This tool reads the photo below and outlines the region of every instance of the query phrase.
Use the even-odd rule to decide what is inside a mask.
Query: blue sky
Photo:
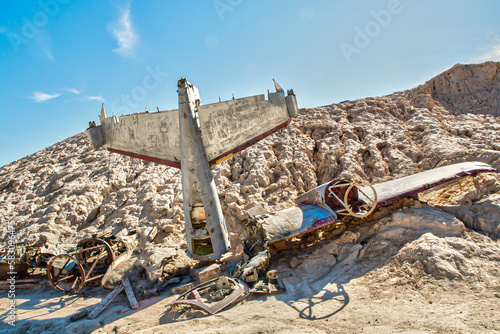
[[[109,115],[114,112],[118,115],[148,110],[177,109],[176,81],[183,76],[199,87],[202,102],[209,103],[227,99],[264,93],[273,88],[272,77],[285,89],[294,88],[300,107],[314,107],[351,99],[382,95],[414,87],[457,63],[471,63],[492,60],[500,61],[500,2],[492,0],[476,1],[432,1],[424,0],[342,1],[338,0],[310,1],[217,0],[199,1],[136,1],[101,0],[97,1],[51,0],[29,1],[3,0],[0,4],[0,100],[2,106],[0,128],[0,166],[4,165],[65,139],[86,129],[90,120],[97,121],[102,101]]]

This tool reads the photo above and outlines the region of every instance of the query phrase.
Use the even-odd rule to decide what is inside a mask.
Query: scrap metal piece
[[[423,191],[450,181],[454,181],[469,175],[474,175],[485,172],[497,172],[497,170],[488,164],[480,162],[465,162],[437,168],[400,178],[381,183],[370,185],[364,182],[354,183],[349,180],[333,180],[317,187],[297,197],[296,201],[299,205],[311,205],[320,206],[332,211],[343,214],[347,212],[349,215],[356,216],[357,210],[356,205],[367,205],[364,211],[362,207],[359,212],[373,212],[373,207],[378,208],[390,204],[402,198],[411,196]],[[364,213],[361,218],[367,215]],[[351,208],[351,213],[347,208]]]
[[[265,279],[260,280],[256,283],[255,283],[250,292],[258,294],[271,294],[282,293],[286,292],[286,288],[277,270],[271,270],[266,273]]]
[[[186,304],[195,306],[204,310],[212,315],[222,310],[231,304],[239,300],[248,294],[249,290],[248,286],[243,281],[223,276],[219,277],[199,285],[183,294],[175,301],[171,304]]]
[[[260,252],[249,261],[244,268],[241,277],[241,279],[248,283],[255,282],[258,280],[258,273],[268,265],[269,261],[269,254],[267,250],[263,250],[265,251]]]
[[[46,248],[44,243],[20,243],[15,245],[14,254],[12,254],[12,248],[9,248],[7,244],[4,247],[0,248],[0,279],[6,279],[11,277],[14,271],[17,279],[21,279],[29,277],[36,267],[45,269],[49,260],[55,255],[59,254],[56,249],[50,250]]]
[[[376,208],[390,204],[402,198],[411,196],[418,193],[445,183],[451,181],[455,181],[461,178],[471,175],[475,175],[486,172],[499,172],[495,168],[485,163],[472,161],[440,167],[404,177],[373,185],[377,195]]]

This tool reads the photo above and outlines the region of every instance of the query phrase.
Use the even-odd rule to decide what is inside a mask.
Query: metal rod
[[[71,289],[72,291],[75,287],[76,283],[78,279],[78,277],[77,275],[71,287]]]
[[[63,278],[58,281],[54,283],[56,285],[63,281],[67,280],[76,276],[74,275],[70,276],[68,276],[64,278]]]
[[[85,280],[86,283],[89,282],[96,280],[104,276],[104,274],[100,274],[100,275],[95,276]]]
[[[54,280],[58,278],[61,273],[64,269],[71,259],[72,258],[68,258],[68,260],[66,262],[59,271],[57,275],[54,278]]]
[[[93,270],[94,268],[97,263],[97,262],[102,254],[102,250],[101,253],[96,258],[88,272],[85,277],[85,279],[88,279],[90,274]]]

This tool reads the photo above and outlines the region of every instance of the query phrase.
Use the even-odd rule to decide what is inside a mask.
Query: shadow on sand
[[[338,313],[344,309],[350,301],[349,296],[341,284],[335,283],[336,291],[327,290],[323,290],[313,296],[296,301],[288,300],[284,300],[283,302],[298,312],[300,318],[311,320],[320,320],[328,318]],[[328,307],[321,307],[324,302],[328,302]],[[333,305],[339,306],[337,308],[332,310]]]

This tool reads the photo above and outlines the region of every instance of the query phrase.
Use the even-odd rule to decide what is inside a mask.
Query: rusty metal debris
[[[250,292],[258,294],[273,294],[286,292],[286,288],[277,270],[271,270],[266,273],[265,279],[262,279],[255,283],[250,290]]]
[[[215,314],[228,306],[238,301],[249,293],[249,288],[243,281],[234,279],[226,276],[221,276],[201,284],[190,290],[182,294],[173,304],[185,304],[194,306],[204,310],[212,315]]]
[[[7,245],[2,249],[0,249],[0,279],[5,280],[11,276],[10,272],[15,272],[18,279],[22,279],[30,277],[34,275],[37,268],[46,268],[49,260],[58,253],[56,249],[48,249],[44,243],[22,243],[16,245],[14,254],[8,254],[8,249]],[[14,260],[13,268],[11,268],[11,260]],[[40,275],[40,272],[35,273]]]
[[[135,235],[119,238],[112,235],[101,235],[100,237],[86,238],[76,244],[64,244],[57,247],[40,243],[28,243],[16,245],[15,254],[9,253],[6,247],[0,251],[0,280],[5,280],[13,275],[16,277],[16,282],[25,282],[26,284],[15,286],[19,288],[34,288],[41,284],[41,279],[46,275],[51,285],[57,290],[66,294],[78,293],[85,285],[99,284],[111,266],[118,259],[122,259],[124,254],[130,254],[136,244]]]
[[[49,281],[54,288],[61,292],[68,294],[78,293],[86,284],[99,283],[115,260],[116,256],[119,256],[129,250],[127,244],[122,240],[113,236],[103,238],[87,238],[80,241],[73,252],[54,256],[49,262],[47,266],[47,274]]]

